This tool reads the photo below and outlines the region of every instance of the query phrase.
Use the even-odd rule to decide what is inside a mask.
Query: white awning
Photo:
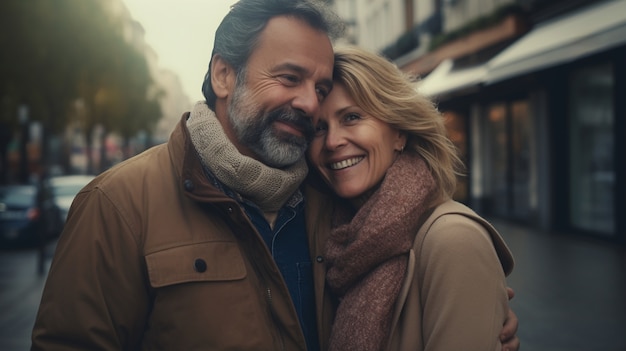
[[[454,65],[452,60],[446,59],[439,64],[429,75],[422,80],[418,82],[417,89],[420,93],[430,97],[435,97],[445,93],[449,93],[468,88],[473,86],[477,86],[482,83],[486,73],[485,64],[469,68],[454,70]]]
[[[517,76],[571,61],[618,46],[626,44],[626,0],[615,0],[591,6],[539,25],[488,62],[485,83],[490,84]]]

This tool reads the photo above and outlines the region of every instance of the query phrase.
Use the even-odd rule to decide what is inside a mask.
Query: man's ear
[[[233,91],[235,84],[235,72],[232,66],[228,63],[217,53],[213,58],[211,66],[211,83],[217,98],[226,98]]]

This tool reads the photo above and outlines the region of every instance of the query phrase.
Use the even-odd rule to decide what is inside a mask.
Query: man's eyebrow
[[[308,73],[308,70],[301,66],[296,64],[287,62],[288,63],[283,63],[279,65],[274,68],[275,71],[286,70],[294,71],[301,74],[305,74]]]
[[[305,68],[299,65],[292,63],[286,62],[288,63],[283,63],[279,65],[274,68],[274,71],[286,70],[293,71],[297,73],[302,75],[306,75],[309,71]],[[325,86],[329,89],[332,89],[333,84],[333,80],[331,79],[324,79],[317,83]]]

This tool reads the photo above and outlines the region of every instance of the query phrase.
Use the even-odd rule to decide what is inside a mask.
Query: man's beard
[[[243,81],[236,86],[231,103],[228,107],[228,117],[232,128],[239,143],[248,148],[258,156],[260,161],[271,167],[281,168],[295,164],[302,158],[314,134],[312,119],[297,111],[288,107],[284,107],[264,114],[255,103],[250,102],[250,93]],[[282,121],[295,126],[302,132],[303,136],[296,135],[276,130],[273,126],[275,121]]]

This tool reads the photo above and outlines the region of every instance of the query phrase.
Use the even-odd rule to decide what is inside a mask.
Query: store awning
[[[452,60],[446,59],[439,64],[429,75],[422,80],[418,82],[417,89],[420,93],[430,97],[434,97],[477,86],[482,83],[486,73],[485,64],[469,68],[459,69],[454,69],[454,64]]]
[[[486,84],[491,84],[517,76],[573,61],[580,58],[626,44],[626,0],[616,0],[592,6],[555,19],[537,26],[523,37],[490,60],[487,64],[487,73],[484,80]]]

